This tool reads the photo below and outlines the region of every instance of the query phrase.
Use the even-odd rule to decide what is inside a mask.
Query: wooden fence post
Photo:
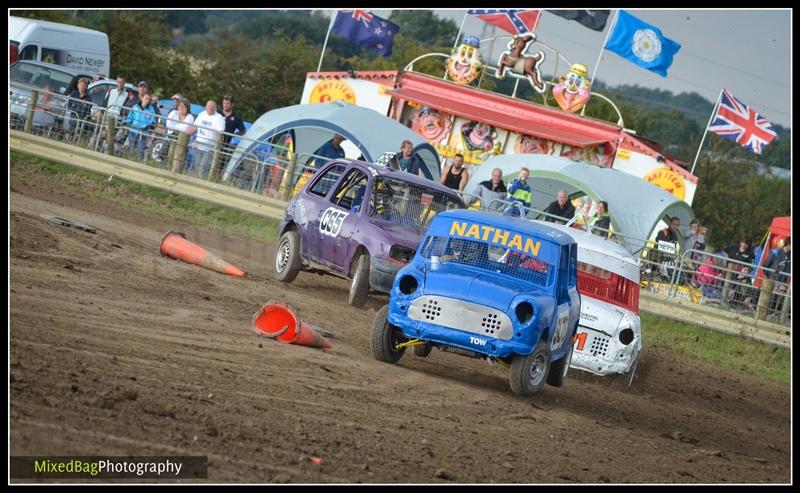
[[[758,299],[756,311],[756,320],[765,320],[767,315],[772,295],[774,284],[774,280],[768,278],[763,280],[760,294]]]
[[[107,144],[106,149],[107,154],[113,156],[114,152],[116,132],[116,116],[111,115],[107,118],[106,139]]]
[[[23,131],[27,133],[31,133],[32,128],[32,124],[36,106],[38,103],[39,92],[36,90],[32,90],[31,94],[31,98],[28,105],[26,109],[26,118],[23,127]]]
[[[208,181],[218,181],[217,175],[219,170],[218,170],[221,158],[223,135],[220,133],[218,133],[213,151],[212,161],[208,175]]]
[[[189,135],[184,132],[179,132],[176,144],[175,145],[175,150],[172,157],[171,166],[171,171],[175,173],[180,173],[183,171],[187,149],[188,139],[189,141]]]
[[[285,179],[285,184],[280,198],[284,201],[288,201],[294,186],[294,175],[297,162],[297,153],[294,153],[290,162],[287,169]]]

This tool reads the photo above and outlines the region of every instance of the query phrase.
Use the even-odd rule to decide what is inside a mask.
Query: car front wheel
[[[509,377],[511,389],[515,394],[523,396],[531,396],[541,390],[545,383],[549,369],[550,361],[550,351],[545,341],[539,341],[534,351],[530,354],[526,356],[515,356],[512,361]]]
[[[293,230],[289,230],[282,235],[277,246],[273,265],[274,269],[274,279],[288,283],[292,282],[296,277],[301,267],[299,238],[298,233]]]
[[[371,348],[374,358],[377,360],[393,364],[399,360],[405,352],[405,347],[397,349],[397,345],[407,340],[401,330],[389,323],[387,318],[388,312],[388,305],[384,305],[378,312],[373,322],[371,337]]]

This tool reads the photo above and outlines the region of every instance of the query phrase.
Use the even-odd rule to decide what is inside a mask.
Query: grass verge
[[[770,380],[785,384],[790,384],[791,362],[791,354],[788,349],[770,346],[755,340],[714,331],[709,329],[642,312],[641,314],[644,342],[648,346],[662,346],[699,359],[727,368],[737,370]]]
[[[228,233],[244,236],[263,241],[274,242],[277,234],[278,221],[197,200],[152,187],[116,179],[109,180],[109,176],[76,168],[15,151],[11,151],[11,179],[30,180],[45,179],[52,184],[57,184],[65,190],[113,202],[134,210],[146,211],[173,219],[179,219],[198,225],[212,227]]]

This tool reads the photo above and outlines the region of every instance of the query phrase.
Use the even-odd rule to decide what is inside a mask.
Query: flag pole
[[[467,17],[469,13],[465,13],[464,17],[460,26],[454,42],[453,48],[455,49],[458,45],[458,41]]]
[[[317,70],[318,73],[321,69],[322,62],[323,60],[324,54],[332,27],[338,12],[338,10],[334,9],[332,14],[331,19],[327,33],[324,42]]]
[[[697,153],[690,171],[691,174],[694,174],[695,167],[699,158],[699,155],[706,136],[707,134],[708,128],[714,117],[717,113],[717,111],[720,101],[721,101],[722,89],[721,89],[715,104],[708,122],[705,128],[703,136],[699,145]]]
[[[596,64],[592,73],[590,77],[590,86],[594,80],[601,60],[605,45],[607,42],[615,26],[618,17],[619,9],[617,9],[612,20],[605,38],[601,46],[601,48]]]
[[[606,36],[602,44],[594,69],[590,75],[590,87],[594,80],[601,60],[605,45],[607,42],[615,26],[616,21],[618,16],[619,9],[616,9],[612,21],[609,26]],[[586,110],[586,106],[585,104],[581,110],[581,115],[584,115]]]

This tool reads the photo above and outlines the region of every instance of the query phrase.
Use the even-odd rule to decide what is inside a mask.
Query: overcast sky
[[[667,90],[677,93],[694,91],[714,102],[723,86],[770,121],[790,128],[791,94],[791,11],[787,9],[777,10],[730,10],[654,9],[650,10],[626,9],[630,14],[661,29],[663,35],[682,45],[665,79],[614,54],[604,50],[596,76],[602,81],[614,85],[626,83]],[[536,31],[539,40],[557,49],[572,63],[583,63],[593,70],[613,17],[613,11],[604,33],[597,32],[544,11]],[[467,16],[463,32],[485,38],[505,34],[475,17]],[[454,20],[459,27],[467,10],[436,10],[437,16]],[[486,61],[489,46],[482,46],[485,61],[495,65],[498,54],[505,49],[505,42],[496,42],[490,59]],[[389,17],[390,10],[373,10],[376,15]],[[565,71],[562,64],[558,72]]]

